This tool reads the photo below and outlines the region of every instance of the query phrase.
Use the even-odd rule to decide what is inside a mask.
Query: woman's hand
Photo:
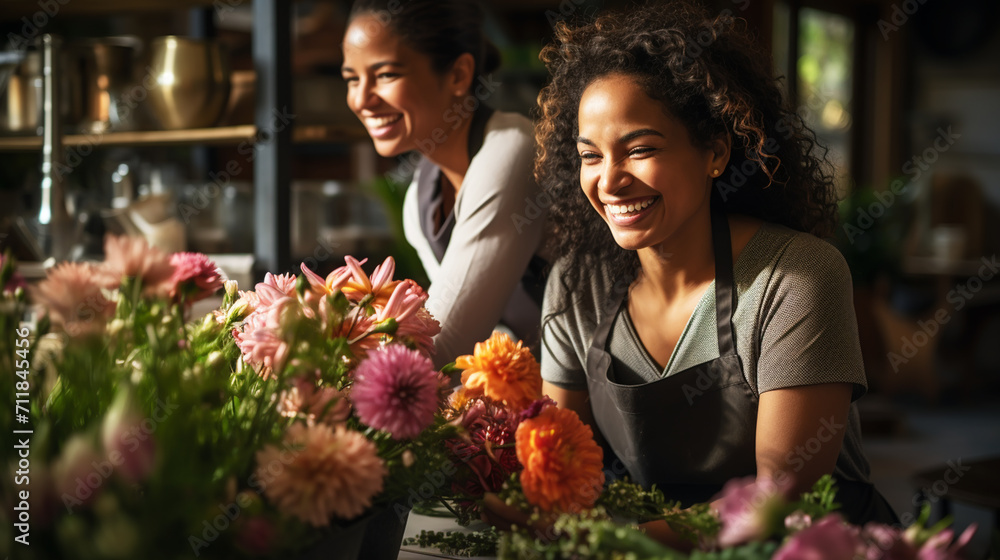
[[[532,516],[513,506],[507,505],[496,493],[486,493],[482,500],[482,510],[481,517],[483,521],[503,531],[510,531],[513,525],[520,529],[530,531],[536,539],[547,541],[555,540],[557,536],[552,526],[555,521],[555,517],[550,515],[543,515],[532,520]]]

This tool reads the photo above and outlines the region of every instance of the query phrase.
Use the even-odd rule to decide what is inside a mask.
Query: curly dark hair
[[[833,232],[837,218],[836,194],[825,148],[817,149],[816,137],[794,110],[786,107],[771,68],[770,57],[758,47],[746,29],[745,22],[726,11],[712,19],[702,8],[685,1],[608,14],[582,26],[557,25],[555,42],[543,48],[540,57],[551,73],[551,81],[538,96],[536,179],[554,201],[549,211],[555,233],[550,239],[552,255],[568,257],[570,263],[563,281],[572,291],[589,269],[584,261],[610,263],[611,268],[631,275],[638,271],[638,253],[621,249],[580,188],[580,161],[576,146],[578,105],[586,87],[601,76],[616,73],[632,76],[650,97],[661,102],[668,114],[683,122],[694,144],[708,146],[712,139],[729,134],[732,142],[730,159],[724,172],[714,181],[712,205],[824,237]]]

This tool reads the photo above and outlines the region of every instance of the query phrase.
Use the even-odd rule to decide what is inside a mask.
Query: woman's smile
[[[637,198],[616,203],[609,203],[604,205],[605,212],[609,220],[618,226],[625,227],[635,224],[651,213],[662,197],[658,196]]]

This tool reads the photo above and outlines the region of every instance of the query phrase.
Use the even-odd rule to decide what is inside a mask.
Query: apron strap
[[[713,205],[711,211],[711,224],[716,276],[716,282],[715,287],[716,297],[717,337],[720,357],[735,354],[735,334],[732,322],[732,315],[736,305],[736,292],[733,285],[733,267],[730,231],[727,217],[722,211]]]

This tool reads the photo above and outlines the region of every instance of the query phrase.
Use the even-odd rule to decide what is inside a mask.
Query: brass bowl
[[[209,128],[218,121],[227,102],[230,88],[231,74],[227,58],[218,42],[171,36],[166,36],[152,40],[151,47],[149,102],[153,115],[164,129]]]

